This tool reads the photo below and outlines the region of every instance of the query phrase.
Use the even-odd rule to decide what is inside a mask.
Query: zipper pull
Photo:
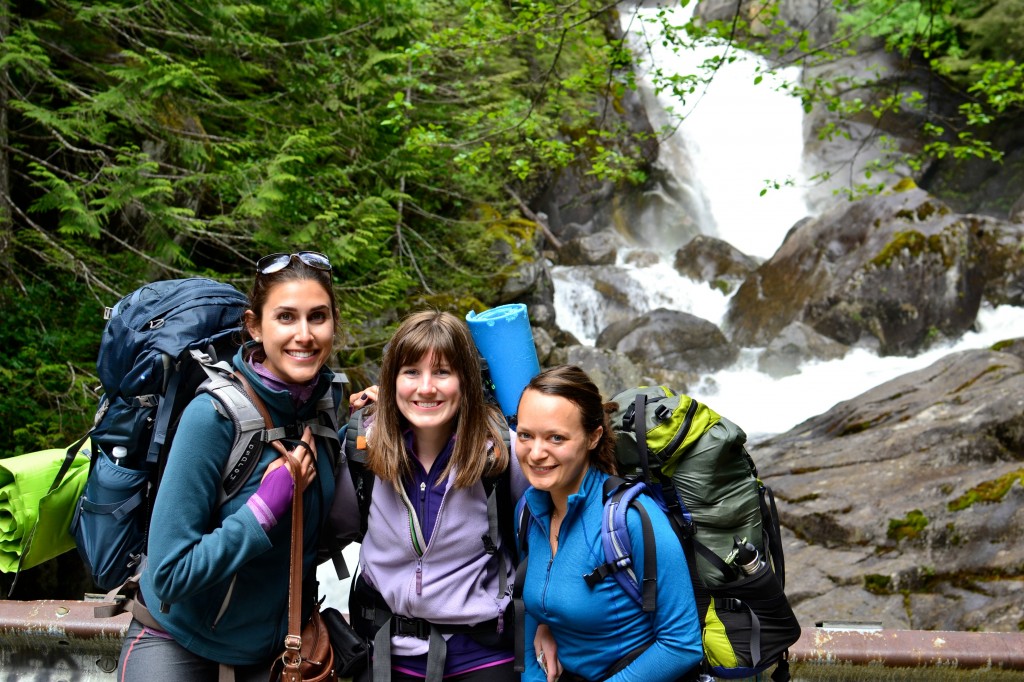
[[[422,561],[418,558],[416,568],[416,594],[421,596],[422,592]]]

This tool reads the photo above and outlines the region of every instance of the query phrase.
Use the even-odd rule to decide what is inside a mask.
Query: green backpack
[[[667,511],[683,547],[696,598],[705,655],[704,672],[720,678],[733,679],[751,677],[778,663],[773,680],[789,680],[787,650],[799,637],[802,630],[784,594],[785,568],[778,518],[771,490],[759,480],[755,464],[745,448],[746,434],[738,426],[692,398],[662,386],[633,388],[611,398],[618,406],[611,419],[617,437],[616,456],[621,475],[628,481],[643,481],[647,490]]]

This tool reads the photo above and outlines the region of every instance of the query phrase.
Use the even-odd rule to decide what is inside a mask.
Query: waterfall
[[[736,55],[737,60],[723,64],[705,92],[680,103],[665,92],[655,93],[649,75],[656,66],[666,72],[690,73],[705,59],[727,48],[711,44],[677,54],[659,42],[653,17],[668,11],[673,25],[680,26],[689,19],[691,8],[668,10],[640,7],[622,12],[622,24],[638,53],[640,90],[653,125],[657,128],[670,122],[669,111],[680,111],[686,116],[673,135],[662,141],[652,187],[645,190],[624,222],[631,224],[630,236],[641,243],[621,250],[615,266],[553,267],[557,324],[590,346],[610,322],[633,318],[658,306],[685,311],[720,325],[728,304],[728,296],[679,275],[673,267],[674,252],[697,232],[720,237],[748,255],[769,259],[794,223],[809,215],[802,161],[803,115],[799,102],[780,90],[780,85],[800,78],[799,70],[788,69],[755,85],[755,78],[765,67],[754,55]],[[760,348],[742,348],[740,360],[728,369],[707,375],[686,390],[742,426],[753,440],[790,429],[797,424],[896,376],[927,366],[949,352],[987,346],[1002,339],[1024,336],[1024,309],[1006,306],[980,310],[975,331],[952,343],[911,358],[878,356],[857,348],[841,360],[805,363],[797,375],[775,380],[755,369]],[[778,181],[784,186],[761,195],[767,182]],[[692,214],[689,223],[672,213],[687,210]],[[639,48],[650,43],[650,53]]]

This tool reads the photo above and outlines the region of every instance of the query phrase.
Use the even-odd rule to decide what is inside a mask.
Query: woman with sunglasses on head
[[[496,537],[492,519],[505,512],[511,521],[514,503],[527,485],[507,448],[508,428],[496,407],[485,404],[479,357],[465,322],[447,312],[425,311],[407,316],[385,349],[377,392],[366,423],[367,466],[374,475],[367,532],[361,544],[360,570],[349,605],[354,627],[374,644],[372,667],[360,679],[369,680],[519,682],[513,668],[513,631],[507,586],[511,582],[514,539]],[[509,508],[503,511],[485,489],[487,479],[508,495]]]
[[[232,361],[233,371],[264,402],[275,427],[299,425],[290,438],[261,445],[258,462],[238,495],[219,505],[222,473],[232,448],[236,429],[221,403],[211,393],[199,392],[182,413],[156,497],[150,525],[147,564],[140,581],[140,595],[149,612],[148,622],[132,621],[121,652],[117,679],[150,682],[169,680],[218,680],[222,665],[234,667],[234,679],[267,681],[274,658],[280,655],[287,632],[292,496],[303,494],[303,576],[314,577],[318,536],[336,491],[330,446],[317,425],[319,400],[329,395],[337,406],[340,396],[333,388],[333,372],[325,366],[333,350],[338,314],[328,257],[313,251],[294,254],[276,254],[260,259],[242,324],[243,345]],[[303,622],[310,617],[315,601],[315,580],[304,581]]]
[[[525,642],[534,642],[535,657],[526,656],[523,682],[584,682],[597,680],[659,682],[695,679],[702,650],[695,600],[682,549],[668,519],[653,500],[643,495],[637,498],[649,516],[656,544],[656,609],[646,613],[610,575],[591,584],[584,577],[604,562],[602,515],[604,508],[604,482],[615,473],[615,438],[605,406],[598,390],[584,371],[574,365],[547,369],[531,379],[521,395],[517,416],[516,455],[532,487],[524,494],[527,513],[520,517],[527,548],[522,596],[526,611]],[[633,573],[644,577],[644,535],[639,511],[629,507],[625,520],[632,545]]]

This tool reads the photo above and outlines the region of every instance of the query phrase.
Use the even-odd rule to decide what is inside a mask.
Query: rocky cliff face
[[[787,530],[787,591],[803,624],[824,620],[878,621],[891,628],[1018,631],[1024,628],[1024,366],[1019,341],[998,350],[964,352],[948,356],[930,367],[895,379],[750,449],[764,481],[775,490],[782,522]]]
[[[920,189],[909,189],[840,205],[795,227],[773,257],[747,278],[731,300],[726,322],[734,342],[744,346],[768,345],[789,323],[802,321],[820,333],[846,345],[861,343],[875,347],[882,355],[914,354],[938,339],[956,338],[973,325],[984,294],[991,290],[995,299],[1007,295],[1007,274],[1020,272],[1021,254],[1004,246],[1009,242],[1019,244],[1024,232],[1023,226],[983,216],[958,214]]]

